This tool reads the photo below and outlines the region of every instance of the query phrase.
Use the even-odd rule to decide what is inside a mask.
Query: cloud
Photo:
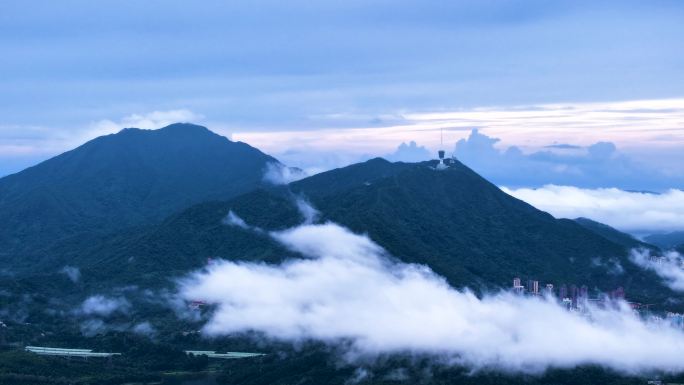
[[[593,266],[601,267],[605,268],[608,274],[613,275],[620,275],[624,273],[624,269],[620,261],[616,258],[610,258],[606,261],[603,261],[599,258],[593,258],[591,261]]]
[[[468,138],[461,139],[456,144],[454,154],[459,160],[494,183],[502,185],[536,187],[546,184],[560,184],[591,188],[606,187],[616,187],[624,189],[664,189],[677,186],[684,186],[684,178],[667,175],[656,168],[644,166],[619,151],[614,143],[601,141],[583,147],[564,144],[547,146],[542,150],[526,154],[519,147],[513,146],[503,149],[495,147],[500,140],[484,134],[474,128]]]
[[[79,310],[80,314],[91,315],[108,316],[116,312],[125,313],[130,309],[131,305],[124,297],[108,297],[101,295],[93,295],[95,296],[88,297],[82,304]]]
[[[282,164],[272,162],[267,164],[263,177],[263,181],[276,185],[284,185],[304,178],[308,176],[306,172],[298,168],[288,167]]]
[[[80,279],[81,274],[79,268],[77,267],[67,265],[63,267],[60,271],[62,273],[66,275],[73,283],[77,283]]]
[[[632,250],[630,254],[630,259],[638,265],[646,269],[654,271],[670,288],[677,291],[684,292],[684,259],[681,254],[673,251],[667,252],[662,255],[652,255],[649,250]]]
[[[133,326],[132,331],[137,334],[143,335],[151,337],[155,336],[157,331],[156,330],[148,321],[147,321],[136,324],[137,325]]]
[[[80,323],[80,328],[81,332],[84,336],[91,337],[96,335],[102,333],[108,329],[108,328],[104,321],[100,319],[94,318],[92,319],[87,319]]]
[[[230,210],[226,217],[223,219],[223,223],[227,225],[229,225],[236,226],[241,228],[246,229],[250,228],[243,219],[238,216],[231,210]]]
[[[295,202],[298,210],[304,219],[304,224],[310,224],[314,222],[319,218],[320,212],[313,207],[307,199],[303,198],[299,198]]]
[[[468,154],[457,154],[462,161],[496,183],[511,186],[539,186],[552,183],[588,187],[620,187],[626,189],[651,189],[684,188],[684,169],[678,166],[684,162],[684,129],[681,124],[684,114],[683,99],[656,99],[591,103],[576,103],[499,106],[487,104],[431,112],[418,109],[402,112],[401,119],[379,125],[337,124],[334,128],[321,122],[315,129],[244,131],[235,133],[234,137],[261,148],[288,164],[310,169],[330,169],[395,151],[397,143],[417,141],[434,154],[440,145],[440,131],[444,131],[444,141],[452,143],[463,138],[467,143],[479,138],[467,138],[472,128],[480,128],[479,135],[495,140],[482,143],[484,152],[472,151]],[[608,158],[593,157],[610,149],[611,144],[616,148]],[[592,146],[601,142],[605,143],[590,150]]]
[[[228,214],[222,221],[223,225],[234,226],[247,230],[250,230],[258,232],[263,232],[263,229],[255,226],[252,226],[248,224],[232,210],[229,210]]]
[[[478,297],[469,291],[456,290],[425,266],[393,261],[382,248],[365,236],[352,233],[334,223],[304,225],[270,235],[284,245],[305,255],[306,259],[288,261],[278,265],[243,262],[222,261],[192,274],[179,284],[180,296],[188,300],[200,298],[217,306],[203,330],[208,335],[221,335],[255,330],[273,338],[289,341],[312,339],[350,347],[344,357],[353,361],[384,354],[399,353],[425,354],[445,358],[448,362],[467,365],[475,369],[489,368],[510,372],[538,373],[550,367],[565,368],[593,364],[629,373],[657,370],[684,371],[684,332],[660,321],[639,319],[623,302],[607,308],[588,307],[586,314],[566,311],[552,299],[525,297],[503,292]]]
[[[684,230],[684,190],[669,190],[661,194],[638,192],[630,192],[612,188],[590,189],[584,189],[568,186],[547,185],[536,189],[526,188],[512,188],[502,187],[503,191],[559,218],[571,218],[584,217],[607,224],[620,230],[630,232],[648,232]]]
[[[389,154],[385,157],[386,159],[394,162],[398,161],[407,162],[419,162],[432,159],[436,157],[436,154],[433,155],[426,147],[422,146],[418,146],[415,141],[411,141],[408,144],[403,141],[393,153]]]
[[[567,150],[579,149],[583,148],[581,146],[568,144],[554,144],[545,146],[543,147],[547,148],[551,148]]]

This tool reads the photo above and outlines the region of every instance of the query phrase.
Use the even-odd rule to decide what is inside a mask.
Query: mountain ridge
[[[78,147],[15,174],[0,178],[0,211],[6,220],[0,225],[0,246],[5,250],[24,253],[31,248],[81,233],[104,233],[114,230],[161,220],[174,212],[206,200],[228,199],[262,185],[263,171],[267,163],[279,163],[276,159],[242,142],[233,142],[198,125],[178,123],[156,130],[129,128],[91,140]]]
[[[559,219],[505,193],[460,163],[445,171],[433,171],[434,162],[411,164],[394,163],[376,159],[367,162],[326,172],[283,186],[259,188],[226,201],[207,202],[192,206],[129,238],[123,237],[115,247],[103,247],[72,257],[98,285],[117,275],[128,277],[127,283],[138,282],[135,277],[145,276],[149,285],[163,284],[168,278],[204,266],[209,257],[275,263],[298,256],[276,244],[265,234],[223,223],[227,214],[232,211],[250,225],[269,230],[278,230],[302,224],[303,218],[297,207],[297,199],[308,199],[320,213],[320,222],[332,221],[368,236],[395,257],[405,262],[425,264],[447,279],[454,286],[485,290],[508,286],[514,276],[560,284],[586,284],[592,289],[606,291],[622,286],[637,299],[652,296],[664,297],[668,291],[661,286],[654,275],[635,266],[628,260],[626,248],[595,233],[571,220]],[[616,275],[610,271],[615,263],[623,265],[624,273]],[[342,174],[333,193],[327,183]],[[89,255],[98,255],[98,261],[91,260]],[[121,279],[111,284],[123,284]]]

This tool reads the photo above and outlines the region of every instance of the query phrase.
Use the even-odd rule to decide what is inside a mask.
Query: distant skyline
[[[476,128],[481,134],[500,139],[494,146],[502,151],[514,145],[527,155],[543,150],[567,152],[599,142],[610,142],[631,161],[659,171],[675,181],[650,187],[651,179],[643,178],[643,188],[682,187],[676,183],[684,176],[684,50],[679,49],[684,31],[684,4],[677,1],[559,1],[461,1],[303,2],[251,1],[186,3],[182,2],[92,2],[73,0],[36,3],[9,1],[0,5],[0,167],[0,176],[15,172],[94,138],[130,126],[154,128],[177,121],[200,123],[219,133],[250,143],[290,164],[316,171],[380,155],[401,160],[395,149],[414,140],[420,153],[436,151],[439,128],[444,128],[447,151]]]

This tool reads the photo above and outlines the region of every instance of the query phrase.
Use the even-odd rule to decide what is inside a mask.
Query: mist
[[[641,250],[632,250],[630,254],[630,259],[636,264],[646,269],[651,270],[661,277],[666,285],[675,291],[684,292],[684,259],[680,253],[673,251],[666,252],[661,255],[652,255],[651,251],[643,249]]]
[[[130,310],[131,306],[130,302],[125,297],[109,297],[101,295],[94,295],[87,298],[82,304],[78,311],[82,314],[89,315],[109,316],[110,315],[117,312],[122,313],[126,313]]]
[[[267,164],[266,168],[264,171],[263,180],[268,183],[276,185],[284,185],[304,178],[308,176],[306,172],[298,168],[288,167],[280,163],[271,162]]]
[[[507,292],[492,293],[479,297],[467,290],[456,290],[426,266],[398,262],[365,235],[356,234],[334,223],[306,224],[281,232],[271,233],[272,238],[307,258],[287,261],[279,265],[245,262],[220,261],[190,275],[178,283],[180,296],[186,300],[201,299],[216,306],[203,330],[207,336],[218,336],[244,332],[257,332],[274,339],[295,342],[314,340],[347,347],[343,358],[352,362],[370,360],[381,355],[399,353],[434,356],[451,363],[478,369],[490,369],[518,373],[540,373],[550,368],[570,368],[582,365],[598,365],[631,374],[655,371],[678,372],[684,370],[684,332],[658,320],[644,320],[634,314],[624,302],[616,302],[607,308],[588,307],[586,313],[567,311],[550,298],[518,296]]]

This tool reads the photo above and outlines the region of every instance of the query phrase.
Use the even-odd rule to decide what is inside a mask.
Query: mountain
[[[161,372],[172,376],[190,367],[207,367],[207,360],[199,361],[184,354],[182,350],[257,351],[268,354],[254,361],[238,360],[210,366],[212,382],[244,384],[281,383],[348,383],[354,368],[339,365],[339,357],[332,348],[303,341],[293,348],[282,348],[277,341],[249,340],[250,334],[205,339],[198,332],[211,309],[188,312],[186,303],[173,300],[174,280],[208,264],[210,258],[277,263],[299,256],[248,225],[267,230],[281,230],[301,224],[305,219],[297,203],[306,198],[319,212],[318,222],[333,221],[367,235],[400,261],[426,264],[456,287],[469,287],[479,293],[509,287],[513,278],[538,279],[543,283],[587,285],[593,296],[595,289],[606,291],[623,285],[628,299],[658,305],[674,297],[653,273],[637,267],[628,261],[625,240],[599,224],[555,218],[507,194],[458,162],[445,171],[434,170],[434,162],[411,164],[374,160],[323,173],[283,186],[263,186],[225,200],[205,201],[179,211],[158,222],[145,223],[111,232],[63,238],[45,250],[47,257],[36,262],[31,270],[13,275],[0,270],[0,315],[8,326],[7,341],[44,346],[84,347],[124,353],[109,366],[74,366],[76,361],[51,361],[19,351],[0,351],[0,384],[5,373],[11,384],[18,378],[34,384],[36,377],[15,377],[15,373],[48,375],[81,373],[89,379],[76,383],[123,383],[162,382]],[[372,378],[364,383],[391,383],[383,377],[401,368],[406,383],[422,382],[426,371],[413,368],[429,367],[430,381],[442,383],[603,383],[638,384],[645,379],[626,377],[593,366],[551,371],[539,376],[522,376],[485,371],[475,374],[468,368],[450,365],[444,369],[411,354],[383,358],[377,368],[378,382]],[[84,298],[98,294],[131,305],[109,315],[83,314]],[[80,272],[80,280],[60,272],[67,265]],[[247,225],[228,224],[229,212],[241,217]],[[143,336],[135,330],[141,324],[153,329]],[[670,302],[668,309],[678,306]]]
[[[638,248],[657,249],[656,246],[640,241],[628,234],[622,232],[612,227],[599,222],[597,222],[587,218],[580,217],[575,219],[574,221],[589,230],[613,242],[621,245],[627,248]]]
[[[208,258],[276,262],[297,256],[270,240],[266,234],[222,223],[231,210],[248,224],[270,230],[278,230],[300,224],[304,219],[297,209],[296,198],[307,198],[320,213],[320,221],[334,221],[359,233],[364,233],[403,262],[426,264],[456,286],[485,290],[509,286],[513,278],[538,279],[542,283],[587,285],[592,290],[612,290],[623,285],[631,298],[661,298],[669,293],[654,275],[635,266],[628,260],[625,246],[593,232],[572,220],[558,219],[506,194],[465,166],[457,162],[445,171],[434,171],[431,163],[407,164],[375,159],[367,162],[319,174],[280,188],[258,189],[227,201],[205,202],[173,215],[160,224],[138,231],[113,237],[72,254],[57,252],[61,257],[52,269],[64,264],[72,264],[82,268],[85,281],[98,287],[109,281],[112,286],[126,284],[155,285],[168,283],[169,279],[206,264]]]
[[[624,247],[592,232],[570,220],[558,219],[508,195],[458,161],[443,172],[433,171],[427,163],[415,164],[389,176],[358,184],[343,191],[321,194],[313,187],[332,175],[322,174],[291,184],[292,190],[307,195],[323,215],[322,220],[332,220],[359,232],[365,233],[395,256],[405,261],[425,264],[457,286],[483,287],[508,286],[514,276],[559,284],[576,284],[606,290],[620,286],[629,286],[634,296],[646,295],[656,278],[642,271],[627,260]],[[626,272],[620,276],[610,273],[612,263],[620,263]]]
[[[76,148],[18,173],[0,179],[0,251],[14,257],[37,252],[39,248],[76,236],[103,234],[132,226],[145,225],[159,221],[177,211],[207,200],[226,200],[260,186],[266,164],[277,160],[244,143],[231,141],[200,126],[189,124],[174,124],[157,130],[125,129],[115,134],[99,137]]]
[[[680,247],[684,244],[684,231],[677,231],[668,233],[660,234],[654,234],[644,237],[645,241],[656,245],[665,250],[674,249]]]

